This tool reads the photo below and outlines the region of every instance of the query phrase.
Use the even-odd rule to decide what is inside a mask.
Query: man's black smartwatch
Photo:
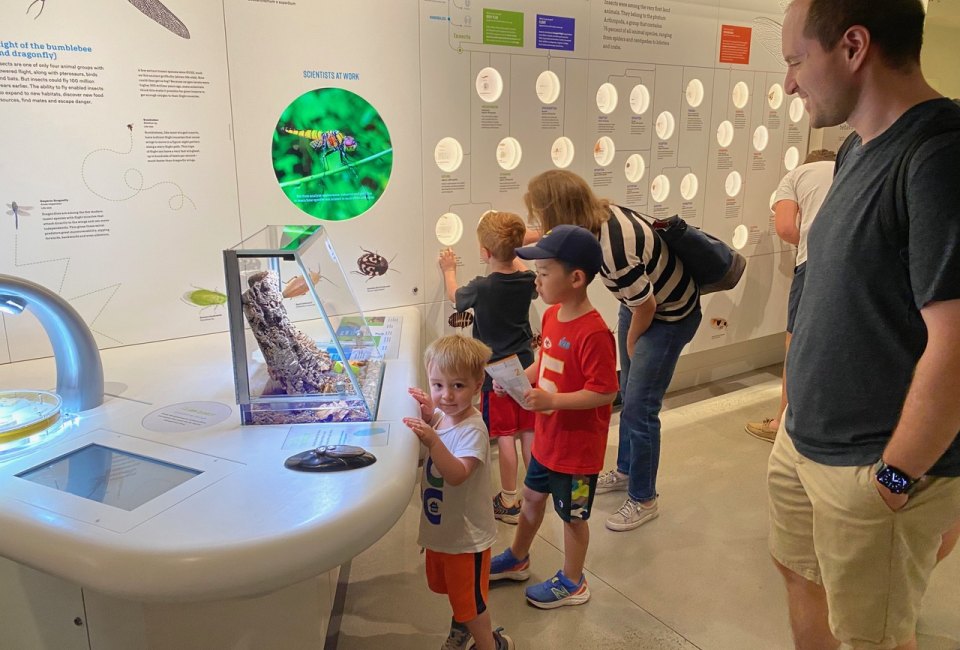
[[[894,494],[909,494],[919,480],[912,478],[907,474],[898,468],[888,465],[882,459],[877,463],[876,480]]]

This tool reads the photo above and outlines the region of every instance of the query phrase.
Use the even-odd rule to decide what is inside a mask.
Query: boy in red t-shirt
[[[526,589],[527,602],[544,609],[585,603],[590,596],[583,570],[589,539],[588,525],[598,474],[602,470],[612,404],[618,389],[613,335],[587,297],[587,286],[601,268],[602,252],[597,237],[579,226],[560,225],[545,234],[536,245],[516,249],[519,258],[535,260],[538,290],[543,301],[551,305],[542,318],[542,345],[537,362],[527,369],[528,377],[535,386],[525,396],[526,406],[537,413],[531,461],[526,476],[518,528],[511,546],[491,561],[490,580],[525,580],[529,578],[529,550],[543,518],[548,497],[552,497],[554,508],[564,522],[564,567],[551,578]]]

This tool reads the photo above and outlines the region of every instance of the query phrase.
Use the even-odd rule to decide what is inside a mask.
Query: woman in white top
[[[808,154],[803,164],[788,172],[781,181],[774,198],[774,212],[776,233],[783,241],[798,246],[794,273],[789,294],[785,347],[788,352],[804,282],[807,254],[807,234],[832,184],[836,153],[829,150],[815,150]],[[760,422],[748,422],[745,427],[747,432],[760,439],[773,442],[787,403],[785,373],[784,369],[779,410],[775,418],[766,418]]]

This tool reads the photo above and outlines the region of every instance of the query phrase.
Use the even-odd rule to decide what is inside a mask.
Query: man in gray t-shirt
[[[814,128],[848,122],[859,134],[838,158],[836,178],[810,231],[808,266],[787,362],[788,408],[768,464],[771,554],[786,583],[794,637],[798,648],[836,648],[842,642],[858,648],[915,649],[920,603],[933,568],[951,550],[960,534],[960,223],[960,109],[926,84],[919,63],[925,12],[919,0],[793,0],[783,23],[783,53],[788,66],[784,90],[803,99]],[[906,219],[884,218],[884,183],[912,143],[922,141],[932,125],[958,126],[923,143],[910,160],[905,186]]]
[[[929,336],[923,311],[931,302],[960,300],[960,185],[960,132],[941,135],[916,151],[907,174],[908,232],[900,232],[895,222],[885,223],[880,217],[881,187],[900,154],[931,120],[960,119],[960,108],[950,99],[938,98],[913,106],[879,136],[863,144],[857,135],[838,166],[835,182],[809,234],[809,262],[787,367],[789,407],[786,426],[800,454],[824,464],[845,466],[875,464],[892,436]],[[960,439],[954,438],[945,453],[930,458],[932,465],[916,464],[915,475],[960,476]],[[906,457],[900,463],[914,467]]]

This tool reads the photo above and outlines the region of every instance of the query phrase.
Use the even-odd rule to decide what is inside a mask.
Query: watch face
[[[892,468],[888,467],[884,467],[877,475],[878,481],[892,492],[896,494],[903,494],[910,486],[911,482],[909,478]]]

